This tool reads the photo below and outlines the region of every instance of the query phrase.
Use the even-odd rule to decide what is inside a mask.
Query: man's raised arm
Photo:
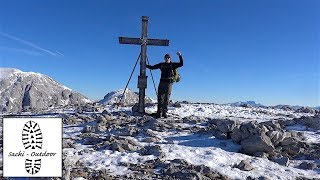
[[[182,67],[184,63],[183,60],[181,52],[177,52],[177,54],[179,57],[180,62],[178,63],[176,63],[176,67],[174,68],[177,68]]]

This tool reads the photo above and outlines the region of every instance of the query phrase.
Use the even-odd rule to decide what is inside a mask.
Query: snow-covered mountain
[[[84,104],[92,101],[78,93],[60,84],[53,79],[45,75],[39,73],[31,72],[24,72],[20,70],[12,68],[0,68],[0,112],[7,112],[11,113],[20,112],[24,110],[44,110],[49,108],[69,105],[73,105]]]
[[[109,93],[105,95],[103,99],[98,102],[101,104],[108,105],[116,103],[120,103],[119,102],[123,94],[124,90],[122,89],[119,90],[110,92]],[[121,102],[122,103],[125,105],[133,105],[139,101],[139,94],[138,92],[134,92],[129,89],[127,89],[124,94],[124,96]],[[151,98],[147,97],[145,97],[145,102],[148,103],[152,103],[153,101]]]
[[[235,106],[246,106],[257,107],[264,106],[262,104],[258,103],[257,103],[254,101],[237,101],[239,102],[229,103],[228,104],[228,105]]]

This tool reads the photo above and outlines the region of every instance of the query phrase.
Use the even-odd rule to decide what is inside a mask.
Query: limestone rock
[[[318,167],[317,166],[315,163],[311,162],[302,162],[298,167],[298,168],[306,170],[313,170]]]
[[[286,136],[284,132],[278,131],[269,131],[265,134],[271,139],[271,143],[272,142],[274,146],[277,146]]]
[[[250,171],[254,169],[254,168],[248,160],[243,160],[238,164],[234,165],[233,168],[237,168],[243,171]]]
[[[225,119],[227,120],[218,120],[216,126],[217,124],[217,127],[220,131],[224,133],[231,132],[232,132],[235,127],[237,126],[237,122],[233,120]]]
[[[246,139],[242,141],[241,140],[241,145],[244,152],[248,154],[252,155],[258,152],[270,152],[274,150],[274,147],[269,137],[264,134],[255,134]]]
[[[284,156],[282,157],[272,158],[272,161],[284,166],[288,166],[289,164],[289,158]]]

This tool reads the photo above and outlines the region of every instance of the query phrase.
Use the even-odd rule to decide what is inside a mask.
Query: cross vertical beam
[[[168,46],[169,44],[169,40],[165,39],[166,40],[158,39],[148,39],[148,17],[146,16],[142,16],[142,31],[141,38],[137,38],[119,37],[119,43],[122,44],[128,44],[141,45],[141,49],[140,68],[140,74],[138,77],[139,98],[138,112],[142,114],[145,112],[145,90],[147,87],[146,65],[146,61],[147,57],[146,52],[147,54],[147,45],[164,46]]]
[[[147,87],[146,65],[146,58],[147,48],[147,44],[148,36],[147,38],[148,24],[148,17],[146,16],[142,16],[142,33],[141,38],[142,42],[141,43],[141,52],[140,71],[140,75],[138,78],[139,97],[139,113],[144,113],[145,101],[145,90]]]

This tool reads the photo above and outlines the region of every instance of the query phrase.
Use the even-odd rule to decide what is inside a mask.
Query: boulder
[[[83,140],[83,144],[86,145],[95,145],[102,142],[103,140],[101,138],[92,136],[87,136],[89,137],[85,137]]]
[[[318,167],[317,166],[315,163],[311,162],[302,162],[298,167],[298,168],[306,170],[313,170]]]
[[[242,140],[250,136],[250,134],[245,128],[241,128],[243,127],[241,126],[234,128],[233,132],[231,134],[230,132],[231,138],[234,142],[238,143]]]
[[[284,132],[280,131],[268,131],[266,134],[270,139],[274,146],[280,145],[279,144],[286,136],[286,134]]]
[[[282,152],[292,157],[294,157],[300,154],[301,153],[303,153],[304,149],[307,145],[304,143],[298,140],[297,138],[293,137],[287,137],[280,143],[282,147]]]
[[[254,169],[254,168],[248,160],[243,160],[238,164],[234,165],[233,168],[237,168],[243,171],[250,171]]]
[[[140,154],[143,155],[153,155],[160,158],[164,157],[164,153],[161,151],[161,147],[158,145],[154,146],[146,146],[140,150]]]
[[[252,135],[246,139],[240,142],[243,150],[246,154],[252,155],[258,152],[272,152],[274,149],[274,147],[269,137],[262,133],[263,134],[258,134]]]
[[[235,142],[238,143],[243,140],[247,138],[252,135],[265,133],[266,131],[267,133],[268,129],[262,125],[261,125],[255,121],[250,121],[250,122],[242,124],[239,126],[235,126],[233,130],[230,134],[231,135],[231,139]]]
[[[110,149],[114,151],[125,152],[125,151],[120,144],[114,143],[112,144],[111,145]]]
[[[268,159],[269,156],[270,155],[264,152],[258,152],[254,154],[255,157],[264,158],[264,159]]]
[[[289,164],[289,158],[285,156],[281,156],[283,157],[278,157],[270,159],[272,160],[272,161],[284,166],[288,166]]]
[[[237,125],[238,124],[237,121],[226,119],[224,120],[218,120],[216,126],[217,124],[217,128],[222,132],[225,133],[232,132]]]
[[[226,140],[228,139],[228,134],[220,131],[218,130],[213,130],[213,134],[217,139]]]
[[[285,137],[281,143],[281,146],[296,146],[298,144],[298,140],[296,138],[292,137],[286,137],[286,139]]]
[[[267,121],[260,123],[260,124],[264,126],[269,130],[274,131],[278,131],[282,130],[282,128],[279,122],[278,121],[274,121],[274,120],[272,121]]]
[[[282,151],[292,157],[295,157],[301,153],[303,153],[304,149],[300,147],[292,145],[286,145],[288,146],[283,146],[282,149]]]

